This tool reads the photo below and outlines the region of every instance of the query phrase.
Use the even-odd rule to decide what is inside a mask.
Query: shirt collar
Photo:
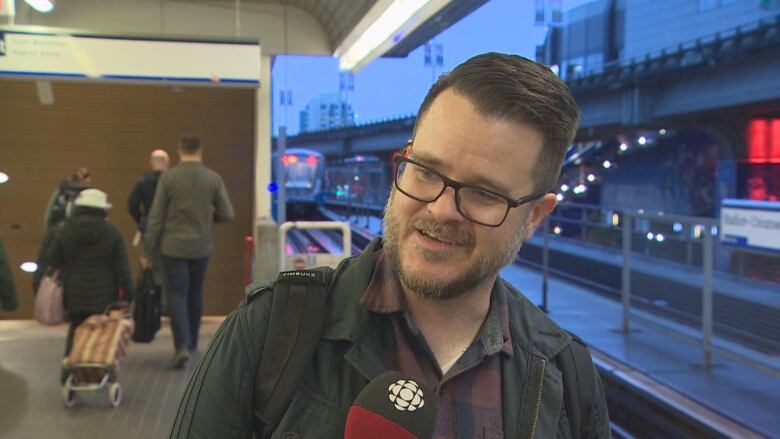
[[[373,255],[375,262],[375,268],[370,282],[360,300],[360,304],[370,312],[381,314],[403,313],[404,319],[413,333],[418,335],[419,331],[408,311],[408,306],[404,297],[399,280],[386,260],[383,250],[378,250]],[[493,287],[490,306],[479,336],[482,345],[486,355],[492,355],[501,351],[509,356],[513,355],[512,342],[509,327],[509,316],[507,298],[507,291],[500,279],[497,279]]]

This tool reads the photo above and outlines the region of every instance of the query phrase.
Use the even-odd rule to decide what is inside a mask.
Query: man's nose
[[[427,209],[439,223],[456,222],[460,222],[465,219],[462,214],[458,211],[456,201],[456,193],[454,188],[450,187],[446,187],[443,193],[435,200],[427,204]]]

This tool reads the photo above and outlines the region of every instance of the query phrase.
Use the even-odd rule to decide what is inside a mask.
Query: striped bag
[[[134,327],[132,320],[124,317],[122,311],[112,311],[107,315],[92,315],[77,328],[74,335],[74,341],[72,350],[67,359],[67,365],[79,381],[90,383],[99,382],[108,369],[114,381],[118,372],[120,363],[125,359],[130,340]]]

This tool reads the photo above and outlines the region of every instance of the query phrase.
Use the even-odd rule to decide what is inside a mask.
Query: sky
[[[436,77],[477,54],[490,51],[513,53],[534,59],[536,46],[544,41],[546,27],[534,24],[534,0],[491,0],[434,38],[432,42],[443,45],[444,65],[434,71],[429,67],[424,67],[424,50],[422,46],[412,52],[405,58],[377,58],[354,75],[354,91],[349,93],[348,100],[357,116],[356,123],[367,123],[402,116],[413,115]],[[325,56],[278,56],[273,66],[272,77],[275,92],[273,129],[276,136],[279,126],[285,126],[288,134],[296,134],[299,130],[299,113],[311,99],[322,93],[339,93],[339,77],[338,62],[336,58]],[[280,105],[279,90],[292,90],[292,105]],[[584,3],[590,0],[563,0],[563,11]]]

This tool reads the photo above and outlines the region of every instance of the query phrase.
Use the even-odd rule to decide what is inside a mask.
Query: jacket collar
[[[379,344],[374,337],[370,323],[370,314],[368,310],[359,304],[360,298],[368,286],[374,270],[373,253],[381,247],[381,238],[374,238],[359,256],[345,259],[338,267],[331,278],[330,292],[328,307],[329,313],[323,337],[329,340],[344,340],[349,342],[353,345],[345,355],[345,360],[350,364],[369,381],[375,378],[386,370],[382,363]]]
[[[330,290],[340,292],[330,295],[329,314],[324,335],[326,339],[351,341],[355,345],[360,339],[369,338],[370,312],[359,304],[360,299],[368,286],[373,275],[374,265],[373,253],[382,247],[381,238],[374,238],[360,255],[346,259],[341,263],[334,274]],[[509,306],[509,327],[513,344],[529,353],[550,360],[570,342],[570,336],[513,287],[499,277],[496,287],[504,290]]]

